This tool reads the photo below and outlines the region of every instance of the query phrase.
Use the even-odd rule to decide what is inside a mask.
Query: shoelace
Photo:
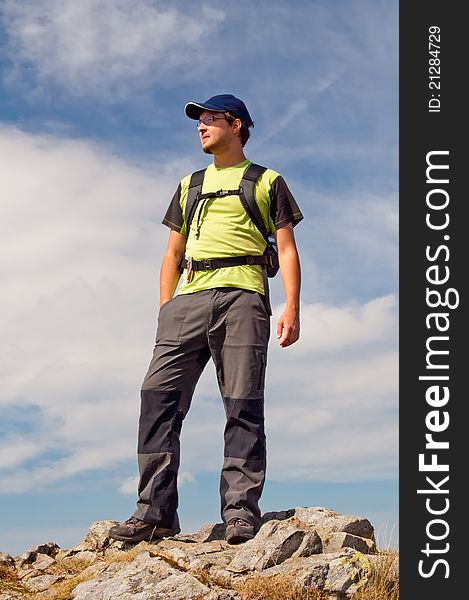
[[[228,524],[233,525],[249,526],[250,528],[251,524],[250,523],[242,519],[238,518],[233,518],[235,519],[231,519]]]
[[[125,521],[125,524],[130,525],[138,525],[141,521],[142,520],[137,518],[133,516],[131,517]]]

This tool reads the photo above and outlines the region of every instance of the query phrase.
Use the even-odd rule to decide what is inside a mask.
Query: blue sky
[[[194,122],[184,116],[183,107],[188,100],[203,101],[216,93],[232,93],[244,99],[256,124],[245,150],[248,158],[282,172],[306,218],[295,230],[302,263],[302,339],[293,347],[281,350],[272,336],[267,375],[266,408],[269,459],[267,481],[260,507],[263,511],[301,506],[322,506],[371,518],[383,545],[397,537],[398,497],[398,288],[398,3],[381,0],[330,0],[290,3],[283,1],[238,2],[234,9],[220,2],[133,0],[26,0],[20,3],[5,0],[0,7],[0,164],[1,190],[0,323],[0,550],[14,554],[51,539],[63,547],[76,544],[94,519],[125,519],[134,511],[136,466],[135,452],[140,386],[152,353],[157,313],[158,272],[168,233],[160,221],[181,177],[207,164],[208,157],[200,151]],[[180,520],[184,531],[193,531],[206,523],[219,521],[218,480],[222,457],[223,412],[211,364],[202,377],[183,429],[180,483]],[[284,301],[279,277],[271,283],[276,319]]]

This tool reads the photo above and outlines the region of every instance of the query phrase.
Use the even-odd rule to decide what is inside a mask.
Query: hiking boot
[[[240,544],[254,538],[256,534],[255,528],[252,524],[245,520],[240,518],[232,518],[227,523],[225,537],[228,544]]]
[[[176,530],[153,525],[133,516],[124,522],[110,528],[108,533],[109,537],[116,540],[132,542],[149,541],[175,535],[180,532],[180,528]]]

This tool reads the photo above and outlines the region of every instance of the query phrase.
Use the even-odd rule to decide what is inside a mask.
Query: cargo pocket
[[[161,306],[158,317],[158,322],[156,336],[156,344],[164,345],[167,344],[171,345],[180,343],[182,330],[187,312],[185,309],[186,304],[184,295],[176,296]]]
[[[270,319],[270,314],[266,304],[267,301],[264,295],[259,292],[255,292],[257,299],[257,304],[261,307],[264,314],[264,315]]]

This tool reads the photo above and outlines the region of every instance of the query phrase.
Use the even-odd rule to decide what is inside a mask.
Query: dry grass
[[[97,573],[93,571],[84,574],[85,569],[95,563],[95,561],[71,557],[58,561],[48,569],[48,572],[68,576],[67,578],[52,585],[47,596],[48,600],[69,600],[72,592],[79,584],[90,580],[96,577]],[[145,549],[140,546],[127,552],[113,553],[110,557],[104,556],[102,558],[104,563],[108,565],[117,563],[124,564],[132,562],[138,554]]]
[[[366,585],[362,588],[353,596],[353,600],[399,600],[399,579],[396,570],[396,562],[398,559],[398,552],[394,551],[388,551],[379,555],[379,559],[377,563],[373,565],[371,575]]]
[[[201,567],[190,571],[190,574],[197,578],[201,583],[209,587],[216,586],[225,589],[232,589],[232,585],[229,580],[222,577],[218,577],[213,575],[205,568]]]
[[[329,597],[325,591],[305,588],[288,575],[281,575],[266,577],[257,575],[247,578],[242,582],[233,586],[241,595],[244,600],[325,600]],[[396,567],[398,556],[398,551],[384,551],[379,556],[377,562],[373,563],[371,573],[367,583],[353,596],[352,600],[399,600],[399,579]]]
[[[187,568],[181,565],[171,556],[161,552],[151,552],[151,556],[154,557],[159,558],[165,562],[168,565],[176,570],[183,572],[188,572]]]
[[[31,595],[25,586],[21,582],[18,578],[17,572],[12,568],[1,565],[0,568],[0,592],[15,592],[21,594],[25,598],[30,598]]]
[[[84,570],[91,565],[95,561],[71,557],[67,557],[58,560],[43,571],[43,574],[47,574],[63,576],[63,579],[51,585],[47,592],[47,598],[51,600],[69,600],[71,593],[76,586],[81,583],[89,580],[96,576],[94,572],[82,574]],[[1,566],[0,569],[0,591],[5,592],[14,592],[21,594],[21,598],[28,599],[33,599],[37,597],[36,593],[29,590],[21,582],[15,569]],[[114,557],[112,562],[121,562]],[[128,561],[133,560],[129,556]]]
[[[49,589],[47,595],[47,600],[70,600],[72,591],[80,584],[97,577],[97,572],[92,570],[84,572],[88,567],[96,563],[92,560],[82,559],[75,557],[68,557],[57,561],[44,572],[52,574],[63,575],[64,579],[53,584]],[[140,545],[129,551],[112,553],[112,555],[100,557],[104,566],[118,563],[119,564],[131,563],[139,553],[146,549]],[[36,595],[31,595],[27,598],[32,598]]]
[[[126,550],[122,550],[104,553],[101,558],[108,564],[115,564],[113,563],[124,564],[131,563],[140,553],[146,551],[150,551],[147,542],[142,542],[130,549]]]
[[[47,568],[46,573],[67,576],[74,576],[79,574],[83,571],[95,561],[77,558],[72,556],[57,560]]]
[[[275,576],[253,576],[249,577],[239,584],[235,584],[234,588],[239,592],[244,600],[327,600],[328,596],[326,593],[320,590],[308,589],[301,585],[293,578],[287,575],[279,575]]]
[[[83,576],[80,572],[89,565],[89,562],[81,561],[70,559],[63,559],[47,569],[44,573],[62,575],[69,578],[60,581],[52,585],[47,592],[47,598],[51,600],[69,600],[72,591],[79,583],[91,579],[94,575]],[[0,592],[15,592],[25,599],[33,599],[37,597],[37,594],[27,589],[18,578],[17,572],[13,569],[0,567]]]
[[[59,581],[49,588],[47,595],[47,600],[70,600],[71,594],[74,589],[78,585],[95,577],[95,573],[91,573],[86,575],[82,574],[78,574],[73,577]]]
[[[201,582],[209,587],[217,587],[227,589],[235,589],[241,596],[243,600],[328,600],[327,592],[303,587],[292,577],[287,574],[268,576],[253,575],[239,582],[233,583],[224,578],[211,575],[207,569],[201,568],[189,572]],[[352,600],[399,600],[399,579],[396,567],[398,552],[389,550],[380,553],[377,561],[372,564],[371,574],[366,584],[354,594]],[[96,577],[96,571],[83,572],[95,561],[81,559],[74,557],[68,557],[57,561],[43,572],[63,576],[63,579],[52,585],[45,596],[49,600],[70,600],[71,594],[77,585]],[[172,558],[164,553],[156,552],[145,544],[140,544],[131,550],[113,553],[101,558],[106,566],[117,563],[123,564],[132,562],[140,552],[147,550],[154,556],[158,556],[171,566],[181,571],[187,571]],[[15,569],[0,565],[0,591],[15,593],[26,600],[37,598],[37,594],[29,591],[21,582]]]

